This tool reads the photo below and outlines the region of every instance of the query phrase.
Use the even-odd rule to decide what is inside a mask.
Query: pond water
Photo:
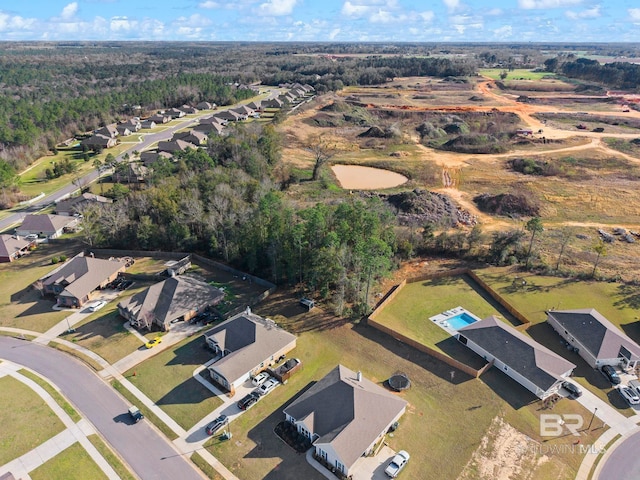
[[[388,170],[370,167],[353,165],[335,165],[331,167],[339,182],[342,188],[346,189],[367,190],[372,190],[390,188],[398,186],[407,182],[408,178],[400,174]]]

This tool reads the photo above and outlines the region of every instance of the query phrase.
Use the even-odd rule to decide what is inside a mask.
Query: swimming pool
[[[448,318],[446,321],[450,327],[456,330],[459,330],[477,321],[478,320],[467,312],[463,312],[455,316]]]

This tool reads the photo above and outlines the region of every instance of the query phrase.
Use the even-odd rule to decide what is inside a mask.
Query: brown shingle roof
[[[17,231],[25,231],[42,232],[45,234],[52,234],[77,221],[75,218],[66,216],[47,214],[48,215],[36,214],[30,214],[25,216],[20,227],[17,228]]]
[[[0,257],[10,257],[23,249],[33,242],[32,240],[27,240],[22,237],[16,237],[11,235],[3,234],[0,237]]]
[[[357,374],[344,366],[339,365],[331,371],[285,409],[284,413],[305,424],[308,430],[319,437],[314,443],[326,443],[331,445],[347,468],[351,467],[363,454],[388,425],[403,412],[407,405],[406,401],[388,392],[366,378],[357,379]]]

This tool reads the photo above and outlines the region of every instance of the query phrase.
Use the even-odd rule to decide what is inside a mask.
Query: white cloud
[[[629,8],[628,11],[629,16],[634,23],[640,23],[640,8]]]
[[[504,13],[502,9],[498,8],[494,8],[486,12],[486,15],[491,16],[499,16],[503,14]]]
[[[508,25],[503,26],[493,30],[494,37],[498,39],[507,39],[511,37],[513,33],[513,31],[512,26]]]
[[[425,22],[431,22],[434,18],[435,16],[433,11],[425,11],[418,13],[418,16]]]
[[[460,7],[460,0],[443,0],[444,4],[451,13]]]
[[[191,28],[196,27],[205,27],[211,25],[212,23],[211,19],[202,15],[198,14],[194,14],[188,17],[182,16],[177,18],[173,23],[176,27],[187,27]]]
[[[523,9],[540,9],[559,8],[573,6],[582,4],[584,0],[518,0],[518,5]]]
[[[371,6],[354,3],[350,1],[346,1],[343,5],[342,10],[341,9],[342,14],[350,18],[359,18],[365,15],[370,12]]]
[[[259,14],[267,16],[277,16],[290,15],[297,3],[297,0],[268,0],[267,2],[263,3],[259,6]]]
[[[13,16],[6,13],[0,11],[0,32],[4,32],[27,31],[33,28],[37,21],[35,18],[26,18],[19,16]]]
[[[592,8],[582,11],[583,12],[566,11],[565,14],[568,18],[573,20],[582,19],[598,18],[601,16],[600,7],[601,6],[597,5]]]
[[[198,4],[198,7],[205,9],[215,9],[221,6],[220,5],[219,3],[211,0],[207,0]]]
[[[344,15],[350,18],[359,18],[381,12],[397,10],[398,7],[397,0],[346,0],[340,12]]]
[[[341,31],[341,29],[339,28],[335,28],[330,32],[328,37],[330,40],[334,40]]]
[[[63,9],[61,13],[61,18],[64,20],[69,20],[74,17],[78,10],[78,4],[77,2],[73,2],[68,4],[63,8]]]

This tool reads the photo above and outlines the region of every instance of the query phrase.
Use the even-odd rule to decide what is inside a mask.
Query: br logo
[[[562,415],[558,414],[540,414],[540,436],[547,437],[554,437],[563,435],[565,427],[573,436],[580,436],[579,430],[581,429],[584,423],[583,417],[578,414],[566,414]]]

